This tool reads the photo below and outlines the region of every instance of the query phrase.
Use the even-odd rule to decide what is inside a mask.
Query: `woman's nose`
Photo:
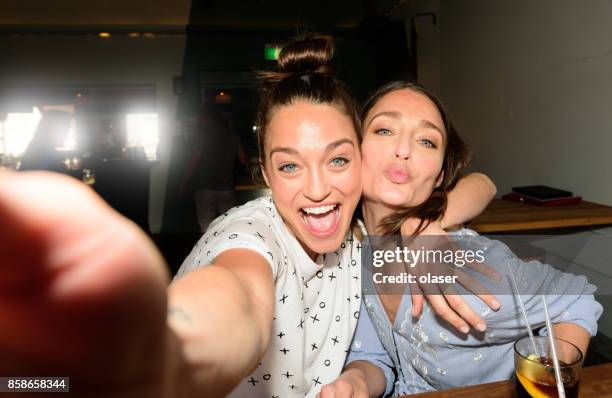
[[[309,199],[313,201],[322,201],[329,195],[331,190],[330,185],[328,180],[328,176],[322,171],[314,171],[309,174],[308,181],[304,188],[304,195]]]
[[[395,157],[401,159],[406,160],[410,158],[411,152],[411,145],[409,137],[400,136],[397,143],[396,144],[395,153]]]

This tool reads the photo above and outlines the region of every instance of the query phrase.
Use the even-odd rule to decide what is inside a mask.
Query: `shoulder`
[[[214,220],[209,227],[205,234],[206,235],[213,231],[222,227],[244,225],[262,224],[266,226],[283,222],[271,197],[269,196],[264,196],[235,207],[229,210]]]
[[[286,250],[287,234],[283,234],[284,225],[271,198],[267,197],[262,197],[230,210],[213,221],[207,231],[196,244],[180,268],[179,274],[183,274],[201,266],[211,263],[217,255],[229,249],[242,248],[254,250],[269,261],[275,275],[279,264],[278,259],[283,257]]]
[[[494,263],[489,265],[493,266],[499,262],[505,260],[516,258],[516,256],[508,245],[500,240],[494,239],[481,235],[475,231],[467,228],[463,228],[449,232],[449,234],[454,240],[460,244],[463,249],[481,252],[487,261],[493,261]]]

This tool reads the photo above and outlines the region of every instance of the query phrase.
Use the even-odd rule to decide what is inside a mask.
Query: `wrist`
[[[366,379],[366,375],[364,371],[361,369],[354,367],[350,367],[344,371],[341,376],[341,377],[350,378],[354,378],[364,380]]]
[[[340,378],[350,383],[356,391],[368,391],[367,380],[367,376],[364,370],[356,367],[346,369],[341,375]]]

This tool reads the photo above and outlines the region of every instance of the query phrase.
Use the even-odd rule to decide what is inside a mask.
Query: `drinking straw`
[[[562,380],[560,368],[555,345],[554,340],[554,336],[551,322],[548,311],[545,295],[541,295],[545,314],[546,324],[548,331],[548,335],[550,343],[555,374],[556,382],[558,393],[559,398],[564,398],[566,397]]]
[[[532,329],[528,320],[528,316],[520,295],[513,271],[512,270],[508,262],[507,265],[511,278],[514,289],[516,292],[516,296],[518,300],[526,325],[527,331],[532,345],[533,351],[536,356],[539,356]]]

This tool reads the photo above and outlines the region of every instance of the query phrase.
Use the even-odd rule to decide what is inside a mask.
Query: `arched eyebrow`
[[[388,117],[396,119],[400,119],[401,117],[401,113],[397,111],[386,111],[375,114],[370,120],[369,120],[365,127],[367,128],[376,118],[385,116]]]
[[[421,121],[420,119],[419,125],[420,127],[429,128],[437,131],[442,135],[443,139],[446,135],[444,131],[445,130],[440,129],[437,125],[428,120],[424,119],[422,119]]]
[[[396,111],[385,111],[377,114],[372,117],[366,125],[366,129],[376,118],[386,116],[384,117],[389,117],[395,119],[400,119],[402,116],[400,112]],[[443,129],[440,129],[437,125],[426,119],[421,119],[419,122],[419,126],[425,128],[429,128],[437,131],[442,135],[443,139],[446,135]]]
[[[348,144],[354,147],[355,145],[353,141],[347,138],[343,138],[333,142],[328,145],[327,144],[326,151],[328,152],[344,144]]]
[[[331,143],[326,146],[326,152],[329,152],[344,144],[348,144],[355,148],[355,145],[353,141],[347,138],[342,138]],[[278,152],[285,153],[291,155],[298,155],[298,151],[292,148],[288,147],[276,147],[271,150],[269,155],[270,159],[274,153]]]

